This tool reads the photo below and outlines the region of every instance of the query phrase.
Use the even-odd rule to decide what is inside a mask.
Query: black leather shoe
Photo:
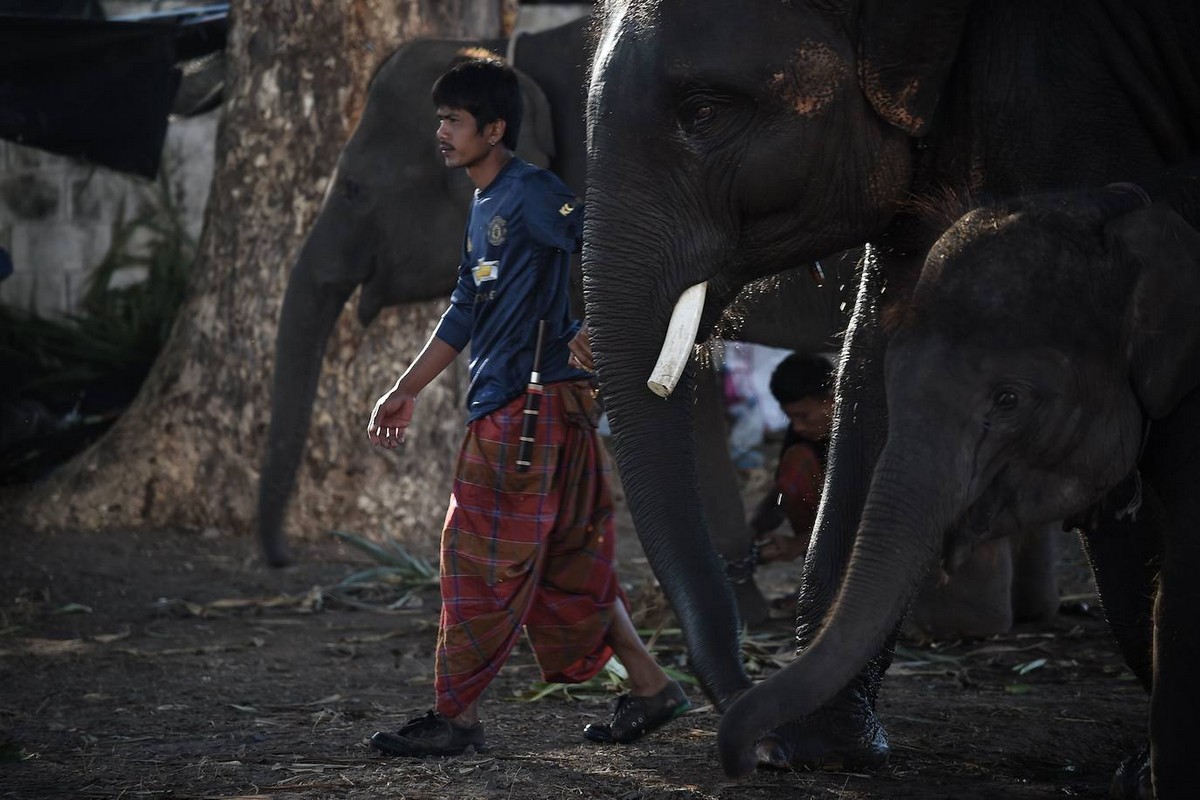
[[[584,727],[584,735],[588,740],[600,743],[630,743],[657,729],[673,719],[685,713],[691,708],[691,704],[680,686],[674,681],[670,681],[664,688],[654,695],[647,697],[625,694],[618,697],[612,722],[608,724],[591,723]]]
[[[425,715],[412,719],[394,733],[381,731],[373,734],[370,741],[373,747],[386,755],[418,757],[458,755],[471,748],[477,753],[485,752],[486,746],[483,725],[477,722],[474,726],[467,728],[459,727],[437,712],[430,709]]]

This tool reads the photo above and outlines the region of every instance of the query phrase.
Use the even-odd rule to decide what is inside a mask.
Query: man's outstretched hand
[[[394,389],[379,398],[372,412],[367,430],[368,437],[372,443],[392,450],[405,442],[406,431],[412,421],[417,396]]]

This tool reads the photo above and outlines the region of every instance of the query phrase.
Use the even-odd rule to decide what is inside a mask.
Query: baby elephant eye
[[[1013,390],[1005,388],[997,390],[993,396],[992,400],[994,408],[1000,411],[1013,411],[1018,407],[1019,403],[1018,395]]]

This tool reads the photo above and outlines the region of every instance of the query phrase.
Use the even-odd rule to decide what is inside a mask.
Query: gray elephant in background
[[[1200,779],[1200,703],[1195,692],[1196,649],[1200,648],[1200,593],[1195,590],[1200,526],[1200,218],[1200,166],[1140,188],[1126,184],[1087,193],[1045,196],[975,210],[966,214],[933,245],[884,358],[889,420],[887,439],[873,476],[848,567],[822,631],[796,661],[741,697],[721,722],[722,760],[753,765],[755,739],[777,725],[812,712],[837,692],[880,648],[931,557],[954,559],[979,543],[1052,520],[1096,515],[1141,518],[1142,536],[1103,540],[1091,524],[1083,526],[1105,610],[1134,609],[1147,625],[1113,626],[1131,667],[1151,693],[1149,735],[1153,794],[1159,798],[1190,797]]]

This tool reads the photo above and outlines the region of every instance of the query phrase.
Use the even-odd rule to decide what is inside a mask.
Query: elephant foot
[[[288,566],[292,564],[294,560],[287,546],[276,546],[266,545],[264,548],[264,560],[269,567],[280,568]]]
[[[886,731],[865,699],[856,692],[843,692],[828,704],[802,720],[791,722],[779,727],[758,741],[756,749],[760,765],[784,769],[797,768],[860,771],[875,769],[884,765],[890,754],[890,742]]]
[[[1115,772],[1109,791],[1109,800],[1153,800],[1154,796],[1151,779],[1150,757],[1149,748],[1147,747],[1123,760]]]

